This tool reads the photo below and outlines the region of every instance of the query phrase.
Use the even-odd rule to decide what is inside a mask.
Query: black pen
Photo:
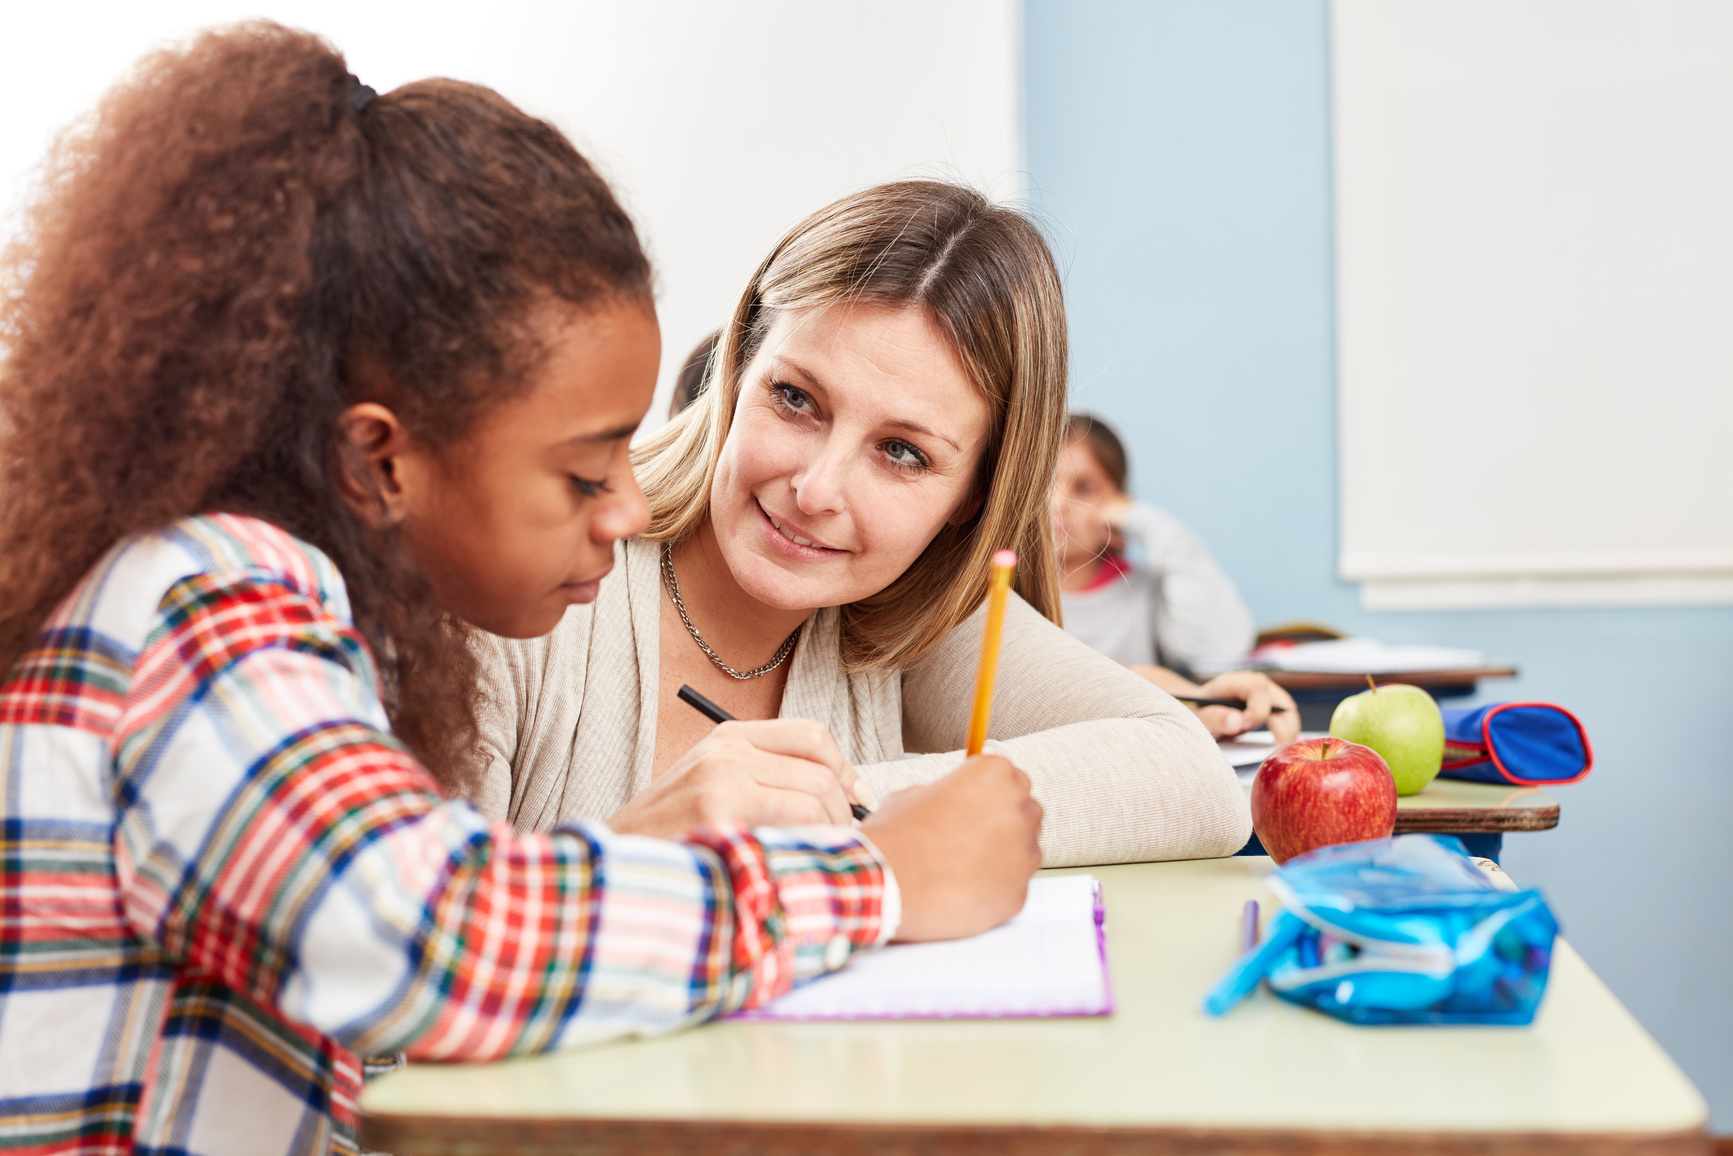
[[[1246,702],[1241,700],[1217,698],[1208,698],[1180,695],[1172,695],[1177,700],[1194,706],[1211,707],[1224,707],[1240,710],[1246,709]],[[1272,713],[1285,713],[1288,708],[1278,705],[1274,705],[1270,708]]]
[[[720,724],[727,721],[736,721],[734,716],[688,685],[683,684],[679,690],[678,697],[715,723]],[[849,802],[850,810],[855,820],[863,820],[869,817],[871,813],[869,809],[857,802]]]

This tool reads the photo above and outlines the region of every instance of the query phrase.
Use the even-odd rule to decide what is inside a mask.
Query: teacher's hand
[[[875,801],[869,788],[842,756],[825,726],[809,719],[723,722],[675,763],[666,774],[608,818],[608,826],[620,832],[674,839],[699,824],[730,823],[748,826],[851,825],[850,798],[871,807]]]
[[[1002,757],[984,755],[970,759],[942,780],[893,794],[861,827],[890,864],[901,891],[902,917],[897,940],[933,940],[970,936],[1000,924],[1023,908],[1030,878],[1040,865],[1039,833],[1042,807],[1031,795],[1028,777]]]

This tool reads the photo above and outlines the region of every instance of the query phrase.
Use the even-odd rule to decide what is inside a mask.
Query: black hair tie
[[[360,82],[358,78],[352,73],[347,76],[348,84],[348,104],[351,110],[358,114],[376,97],[377,93],[373,88]]]

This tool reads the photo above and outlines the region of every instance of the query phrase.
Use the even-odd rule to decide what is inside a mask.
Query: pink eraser
[[[1007,549],[1001,549],[992,556],[993,565],[1001,567],[1015,567],[1017,560],[1017,556],[1014,551]]]

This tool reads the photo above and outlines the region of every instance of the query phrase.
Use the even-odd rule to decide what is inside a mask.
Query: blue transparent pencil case
[[[1285,906],[1272,920],[1265,940],[1241,957],[1205,998],[1205,1011],[1221,1016],[1266,981],[1277,997],[1357,1024],[1529,1024],[1545,991],[1558,924],[1538,890],[1503,891],[1476,867],[1457,838],[1408,834],[1390,839],[1328,847],[1292,859],[1273,873],[1268,884]]]

